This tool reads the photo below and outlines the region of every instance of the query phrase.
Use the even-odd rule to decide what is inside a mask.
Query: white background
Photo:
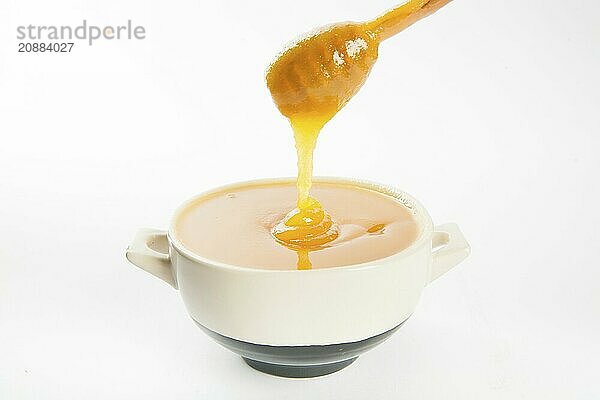
[[[260,177],[295,175],[295,159],[290,128],[273,105],[263,79],[265,67],[284,44],[302,32],[333,21],[367,19],[394,5],[391,1],[160,1],[79,0],[0,1],[0,399],[353,399],[600,399],[600,264],[598,260],[600,177],[600,2],[456,0],[440,12],[381,45],[379,59],[364,88],[323,131],[316,154],[316,174],[367,178],[400,187],[423,201],[436,223],[458,222],[472,244],[472,257],[426,289],[415,315],[396,335],[343,371],[324,378],[297,381],[270,377],[251,370],[237,356],[218,346],[194,326],[175,290],[124,261],[124,251],[138,227],[166,227],[177,204],[199,192],[224,183]],[[78,41],[70,54],[17,54],[17,25],[79,25],[84,18],[94,25],[120,25],[130,19],[147,29],[144,41],[97,41],[92,47]]]

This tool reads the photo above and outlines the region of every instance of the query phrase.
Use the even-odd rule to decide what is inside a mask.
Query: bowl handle
[[[470,247],[459,228],[457,224],[451,223],[435,226],[432,238],[433,258],[429,282],[433,281],[463,261],[470,254]]]
[[[126,249],[126,258],[133,264],[168,283],[177,290],[177,284],[174,278],[172,267],[168,250],[168,245],[167,232],[160,230],[147,228],[139,230],[130,246]]]

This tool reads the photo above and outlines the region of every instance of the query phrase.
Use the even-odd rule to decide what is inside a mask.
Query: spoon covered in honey
[[[269,67],[266,74],[267,85],[276,104],[281,113],[292,121],[303,120],[311,120],[315,126],[323,125],[337,113],[356,93],[365,81],[378,56],[378,44],[405,29],[417,21],[433,13],[452,0],[408,0],[407,2],[391,10],[371,21],[360,23],[346,22],[323,27],[303,37],[283,51]]]

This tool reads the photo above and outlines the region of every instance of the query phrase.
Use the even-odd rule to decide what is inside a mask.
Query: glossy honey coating
[[[292,121],[300,119],[310,119],[323,125],[337,113],[356,93],[365,81],[378,56],[378,43],[373,32],[366,29],[366,24],[344,23],[324,28],[302,39],[284,51],[269,68],[266,75],[267,84],[273,98],[281,113]]]
[[[266,82],[275,103],[282,114],[292,120],[310,118],[323,125],[337,113],[357,92],[364,83],[378,56],[378,46],[380,42],[398,33],[414,23],[436,11],[452,0],[410,0],[373,20],[362,23],[347,22],[326,26],[304,36],[280,53],[269,67],[266,74]]]

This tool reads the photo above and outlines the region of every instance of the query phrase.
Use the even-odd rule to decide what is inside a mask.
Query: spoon
[[[322,126],[345,105],[362,86],[377,58],[379,43],[395,35],[419,20],[433,13],[452,0],[409,0],[403,4],[370,21],[359,23],[349,22],[334,24],[320,28],[301,38],[282,52],[269,67],[266,74],[267,85],[280,112],[294,123],[306,121]]]

